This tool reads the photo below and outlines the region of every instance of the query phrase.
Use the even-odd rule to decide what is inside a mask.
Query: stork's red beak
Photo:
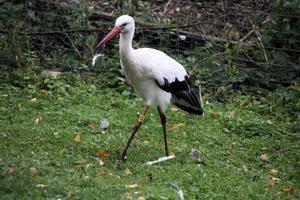
[[[102,53],[104,49],[105,43],[112,39],[113,38],[121,32],[121,28],[117,26],[115,26],[102,40],[98,43],[94,51],[93,64],[94,65],[96,61],[97,57],[99,57]]]

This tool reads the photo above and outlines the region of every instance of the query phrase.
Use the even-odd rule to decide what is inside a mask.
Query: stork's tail
[[[201,88],[198,89],[200,90],[199,92],[195,89],[191,87],[187,90],[183,90],[172,94],[172,101],[174,105],[183,110],[190,113],[197,115],[202,115],[204,114],[203,105],[201,94]]]

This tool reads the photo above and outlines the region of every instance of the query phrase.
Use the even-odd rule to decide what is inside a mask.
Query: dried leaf
[[[290,194],[293,194],[294,193],[294,189],[290,187],[282,189],[282,192]]]
[[[30,170],[30,175],[32,178],[36,178],[38,175],[38,171],[35,167],[31,167]]]
[[[277,176],[278,172],[278,170],[274,169],[270,169],[269,172],[270,175],[274,177]]]
[[[99,158],[96,158],[96,159],[101,167],[102,165],[103,167],[104,163],[103,160]]]
[[[53,132],[54,137],[55,136],[58,136],[60,134],[58,133],[60,132],[57,131]]]
[[[128,184],[130,185],[125,185],[126,188],[139,188],[144,186],[141,184]]]
[[[43,119],[41,118],[43,117],[39,117],[35,119],[35,124],[37,124],[41,123]]]
[[[266,182],[269,186],[273,186],[274,182],[272,179],[267,179]]]
[[[116,179],[121,179],[121,177],[110,172],[110,173],[107,174],[110,176],[118,178]]]
[[[125,196],[130,197],[132,196],[132,192],[128,192],[124,193]]]
[[[98,168],[97,167],[96,172],[98,175],[103,175],[104,173],[104,168],[100,167],[102,168]]]
[[[133,174],[132,173],[129,168],[127,168],[124,170],[125,174],[129,175]]]
[[[260,161],[267,162],[269,159],[269,157],[267,153],[263,154],[262,154],[260,158],[262,160]]]
[[[74,138],[74,141],[77,142],[81,142],[81,138],[80,135],[77,134]]]
[[[38,171],[35,167],[31,167],[30,169],[30,173],[33,174],[37,174],[38,172]]]
[[[214,119],[216,119],[217,115],[216,112],[212,112],[211,114],[211,118]]]
[[[236,115],[236,111],[232,110],[234,111],[229,112],[229,115],[230,117],[234,117]]]
[[[10,174],[14,173],[16,170],[16,166],[12,165],[10,165],[9,167],[8,165],[8,170]]]
[[[141,196],[136,199],[138,200],[145,200],[145,197]]]
[[[173,106],[171,108],[172,113],[173,112],[175,112],[179,110],[177,107]]]
[[[37,100],[37,98],[35,97],[30,100],[32,102],[36,102]]]
[[[145,144],[149,144],[149,141],[148,140],[144,140],[143,144],[144,143]]]
[[[98,157],[101,159],[107,157],[107,155],[108,155],[106,151],[102,150],[98,150]]]
[[[172,124],[171,123],[170,128],[173,129],[179,128],[185,126],[185,123],[180,123],[176,124]]]
[[[276,183],[281,182],[281,179],[280,178],[272,177],[273,182],[275,183],[276,181]]]
[[[38,184],[34,186],[38,189],[43,189],[49,185],[40,184]]]
[[[96,129],[97,126],[96,123],[93,123],[88,126],[91,127],[89,128]]]
[[[73,196],[74,196],[76,192],[75,189],[69,189],[65,192],[67,193],[68,197]]]
[[[250,170],[246,167],[248,166],[243,165],[242,168],[245,173],[249,173]]]

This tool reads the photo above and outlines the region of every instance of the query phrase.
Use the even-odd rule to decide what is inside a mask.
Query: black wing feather
[[[176,78],[175,77],[175,81],[171,82],[169,82],[167,78],[164,78],[164,84],[160,85],[156,79],[156,81],[157,85],[163,90],[172,94],[172,101],[175,105],[181,109],[190,113],[198,115],[202,115],[203,113],[203,109],[199,93],[197,90],[191,87],[191,82],[188,77],[187,75],[186,75],[184,80],[180,81]]]

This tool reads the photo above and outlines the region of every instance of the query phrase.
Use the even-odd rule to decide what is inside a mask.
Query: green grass
[[[147,161],[156,159],[164,154],[163,136],[156,109],[150,109],[145,121],[128,153],[128,160],[124,162],[120,161],[120,154],[130,134],[130,130],[136,117],[137,112],[142,111],[143,103],[141,99],[124,97],[118,93],[98,89],[92,84],[72,84],[62,80],[53,80],[60,83],[59,86],[46,89],[32,86],[21,89],[7,85],[1,86],[0,94],[0,199],[136,199],[142,195],[146,199],[180,199],[170,185],[175,182],[182,190],[186,199],[300,199],[299,188],[300,177],[299,124],[299,98],[288,101],[286,105],[281,102],[276,102],[270,97],[263,101],[250,96],[235,95],[226,104],[208,100],[205,102],[206,113],[204,117],[193,116],[180,111],[167,111],[168,134],[170,151],[176,154],[175,159],[150,166],[143,165]],[[203,155],[201,163],[190,157],[189,153],[193,148],[201,151]],[[276,169],[279,173],[273,177],[281,179],[272,185],[267,185],[267,180],[273,178],[269,173],[270,169]],[[103,159],[105,165],[101,166],[97,160],[99,150],[105,150],[109,155]],[[105,117],[110,123],[108,130],[100,130],[99,123]],[[261,154],[268,154],[268,161],[261,161]],[[174,129],[169,125],[183,123],[184,125]],[[281,191],[287,188],[293,188],[292,194]],[[80,136],[80,142],[73,141],[76,134]],[[139,184],[134,188],[125,187],[132,184]],[[36,124],[36,118],[42,118],[40,122]],[[39,188],[38,184],[46,185]],[[31,101],[34,96],[37,101]]]

